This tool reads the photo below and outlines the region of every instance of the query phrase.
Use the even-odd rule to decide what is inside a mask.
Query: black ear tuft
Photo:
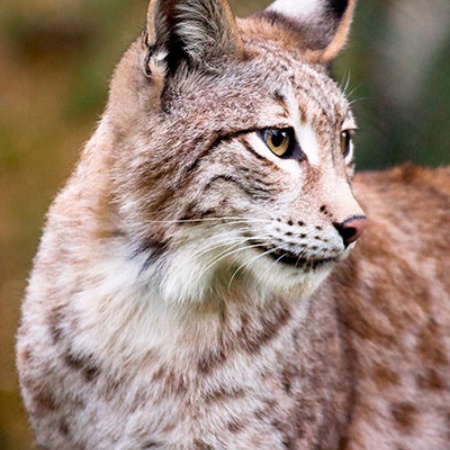
[[[347,10],[349,5],[349,0],[330,0],[329,3],[329,7],[332,11],[334,16],[340,19],[344,14]]]
[[[326,63],[335,58],[345,45],[348,35],[356,3],[356,0],[275,0],[262,14],[267,20],[276,21],[283,23],[298,36],[298,45],[304,52],[305,57],[317,62]]]

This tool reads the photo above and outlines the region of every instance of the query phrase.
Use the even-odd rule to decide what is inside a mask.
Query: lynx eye
[[[354,134],[354,130],[345,130],[341,132],[340,141],[341,152],[345,159],[350,153],[352,144],[352,138]]]
[[[264,141],[270,150],[277,156],[281,158],[291,156],[295,147],[296,143],[294,130],[290,128],[282,129],[277,129],[268,129],[262,130],[261,134]]]

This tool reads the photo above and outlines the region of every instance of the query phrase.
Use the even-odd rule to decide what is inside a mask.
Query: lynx
[[[126,52],[112,79],[109,101],[99,127],[85,149],[76,170],[51,207],[25,299],[17,349],[17,362],[25,405],[40,448],[59,450],[135,450],[140,449],[201,450],[304,449],[449,450],[450,444],[450,178],[449,168],[431,170],[410,166],[354,176],[353,132],[358,128],[346,99],[328,73],[328,65],[345,45],[356,0],[277,0],[261,13],[236,21],[226,0],[151,0],[145,30]]]

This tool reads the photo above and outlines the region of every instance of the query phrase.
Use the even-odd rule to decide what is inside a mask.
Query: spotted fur
[[[17,359],[23,396],[39,447],[54,450],[223,449],[387,450],[416,449],[448,450],[450,446],[450,309],[449,262],[450,170],[429,170],[407,166],[386,172],[353,176],[353,148],[341,153],[341,132],[357,127],[348,103],[325,67],[345,43],[355,1],[278,0],[266,11],[236,23],[225,0],[151,0],[144,32],[125,54],[114,75],[107,109],[70,180],[52,205],[23,306],[22,323],[18,334]],[[263,130],[292,128],[299,148],[290,158],[279,158],[265,145]],[[371,224],[356,245],[345,223],[363,224],[363,209]]]

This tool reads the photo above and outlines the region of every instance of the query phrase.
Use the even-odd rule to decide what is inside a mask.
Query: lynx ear
[[[226,0],[150,0],[147,16],[147,24],[144,43],[147,53],[144,64],[144,69],[147,76],[152,77],[152,73],[158,65],[164,64],[167,71],[172,74],[184,63],[191,67],[210,69],[216,69],[229,59],[239,57],[243,51],[243,47],[231,9]]]
[[[272,16],[274,20],[282,20],[288,23],[294,30],[299,32],[302,42],[310,57],[319,61],[325,63],[335,58],[345,45],[348,35],[356,3],[356,0],[277,0],[262,13],[265,15]]]

